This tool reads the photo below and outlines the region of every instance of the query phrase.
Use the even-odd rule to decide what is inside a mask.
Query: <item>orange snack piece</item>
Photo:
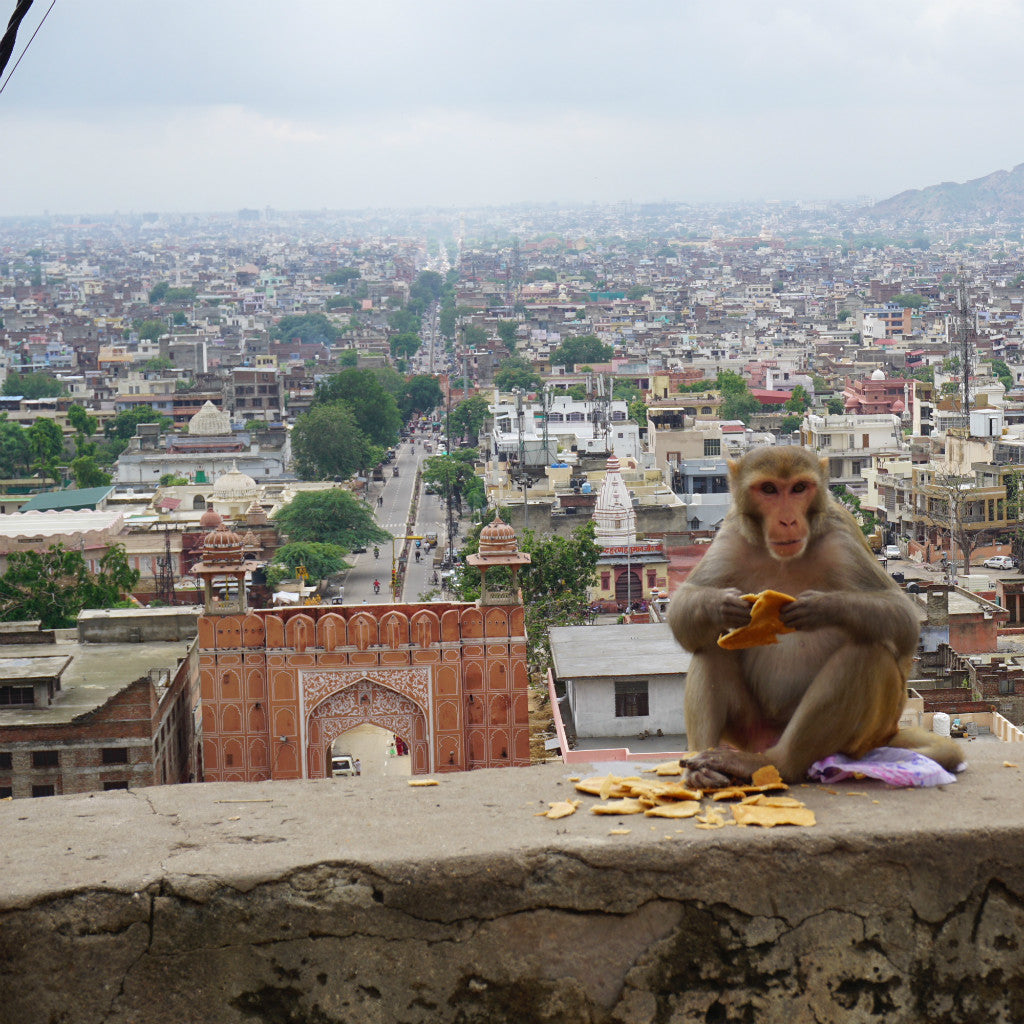
[[[726,633],[718,639],[718,645],[724,649],[733,650],[778,643],[777,634],[795,632],[792,628],[784,625],[779,617],[780,608],[794,600],[791,596],[772,590],[766,590],[758,594],[743,595],[743,600],[750,602],[752,606],[750,623]]]

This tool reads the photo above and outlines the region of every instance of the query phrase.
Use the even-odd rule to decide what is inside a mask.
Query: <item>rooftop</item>
[[[593,676],[679,674],[687,672],[691,655],[680,647],[666,623],[636,623],[620,625],[553,627],[550,631],[550,641],[555,677],[561,679]],[[641,648],[644,653],[642,664],[638,664],[637,653]]]

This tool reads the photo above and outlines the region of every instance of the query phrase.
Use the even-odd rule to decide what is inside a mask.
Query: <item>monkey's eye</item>
[[[798,481],[793,485],[792,490],[791,488],[792,493],[801,493],[807,490],[807,483],[804,481]]]
[[[777,493],[777,489],[774,483],[770,482],[763,482],[760,486],[761,492],[765,494],[773,494]]]

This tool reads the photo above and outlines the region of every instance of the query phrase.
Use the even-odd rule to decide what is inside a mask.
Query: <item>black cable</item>
[[[7,29],[3,37],[0,41],[0,75],[1,77],[13,51],[18,29],[34,0],[18,0],[18,4],[9,21]],[[0,94],[3,93],[46,19],[55,5],[56,0],[51,0],[50,6],[29,39],[6,79],[0,85]]]

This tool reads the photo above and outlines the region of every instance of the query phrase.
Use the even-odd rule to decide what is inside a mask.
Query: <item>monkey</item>
[[[756,769],[772,763],[786,781],[800,781],[815,761],[839,752],[857,759],[876,747],[888,745],[918,750],[953,771],[963,762],[957,743],[921,729],[898,729],[919,634],[919,620],[915,607],[875,558],[853,515],[829,494],[828,461],[799,446],[757,448],[728,464],[732,505],[708,551],[669,602],[668,621],[678,643],[693,654],[685,683],[684,708],[689,748],[699,752],[685,760],[687,782],[699,788],[717,788],[751,776]],[[721,633],[748,624],[752,605],[741,597],[769,588],[796,598],[781,608],[780,619],[795,632],[780,634],[777,644],[727,651],[716,645]]]

